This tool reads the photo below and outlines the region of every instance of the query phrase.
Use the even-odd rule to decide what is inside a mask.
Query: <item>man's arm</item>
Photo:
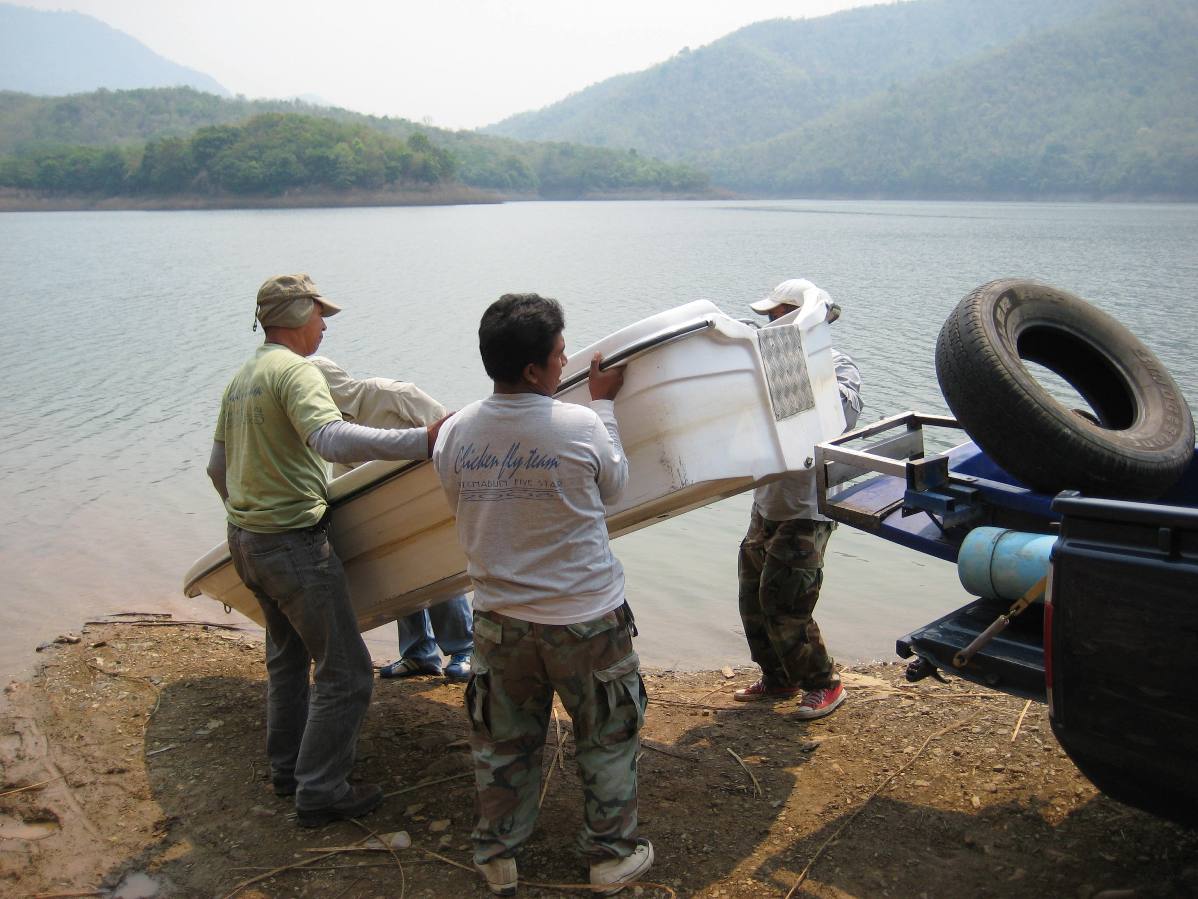
[[[373,428],[342,421],[328,422],[310,435],[307,442],[321,457],[330,462],[353,463],[374,460],[421,460],[429,458],[442,420],[426,428],[400,429],[385,429]]]
[[[227,471],[225,442],[214,440],[206,471],[222,501],[227,501],[228,495],[226,476]]]
[[[602,421],[602,428],[597,427],[592,440],[598,453],[599,470],[596,477],[601,500],[607,504],[614,502],[623,490],[628,478],[628,463],[622,447],[613,402],[622,386],[624,378],[624,367],[600,371],[601,355],[597,353],[592,357],[588,384],[592,401],[590,405]]]
[[[846,424],[846,432],[855,427],[863,407],[861,396],[861,380],[860,373],[856,365],[848,355],[833,348],[832,352],[834,367]]]

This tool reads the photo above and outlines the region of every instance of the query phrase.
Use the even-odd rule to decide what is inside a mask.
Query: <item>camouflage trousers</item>
[[[802,519],[775,521],[764,518],[754,509],[749,529],[741,544],[738,563],[740,615],[753,661],[761,667],[766,684],[772,687],[798,687],[808,690],[831,686],[839,680],[813,615],[822,583],[823,555],[835,523]]]
[[[466,691],[477,792],[477,824],[472,834],[475,861],[481,865],[497,857],[512,856],[531,834],[537,817],[543,755],[555,690],[572,720],[578,770],[583,787],[584,823],[577,841],[580,851],[593,861],[630,855],[636,847],[637,811],[637,755],[647,699],[632,642],[635,629],[627,604],[592,620],[569,625],[543,625],[507,617],[491,611],[475,612],[473,674]]]

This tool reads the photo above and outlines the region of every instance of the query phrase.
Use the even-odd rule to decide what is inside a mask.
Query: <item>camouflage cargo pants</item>
[[[471,729],[477,793],[477,824],[472,834],[475,861],[482,865],[495,857],[510,856],[531,836],[537,816],[544,748],[555,690],[572,720],[578,769],[584,792],[584,826],[578,838],[579,849],[592,860],[627,856],[636,848],[637,810],[637,755],[647,699],[632,642],[634,627],[627,605],[592,620],[570,625],[543,625],[515,619],[492,612],[474,613],[474,671],[465,694]]]
[[[823,555],[835,523],[802,519],[779,521],[767,520],[754,510],[748,532],[740,545],[738,568],[739,578],[739,609],[752,659],[761,667],[766,684],[772,687],[798,687],[809,690],[830,686],[839,680],[813,615],[822,583]]]

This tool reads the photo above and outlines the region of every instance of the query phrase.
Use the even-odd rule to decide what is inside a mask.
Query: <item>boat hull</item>
[[[585,375],[594,352],[625,368],[625,381],[614,406],[631,475],[624,491],[606,512],[609,532],[613,538],[743,491],[783,473],[812,467],[815,444],[841,433],[844,426],[823,307],[801,309],[770,328],[760,330],[725,315],[708,301],[697,301],[640,321],[574,354],[564,370],[560,401],[586,403],[589,399]],[[370,462],[330,482],[331,538],[345,569],[358,624],[364,631],[469,590],[465,558],[456,539],[455,520],[430,462]],[[234,571],[226,543],[222,542],[194,564],[183,580],[187,596],[206,595],[262,624],[259,604]]]

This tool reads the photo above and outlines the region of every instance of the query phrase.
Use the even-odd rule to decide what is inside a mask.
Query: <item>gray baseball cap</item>
[[[319,304],[322,317],[329,317],[341,311],[341,307],[321,295],[308,274],[291,274],[272,277],[263,283],[257,294],[256,319],[265,327],[283,327],[290,328],[301,327],[310,319],[314,304]]]

